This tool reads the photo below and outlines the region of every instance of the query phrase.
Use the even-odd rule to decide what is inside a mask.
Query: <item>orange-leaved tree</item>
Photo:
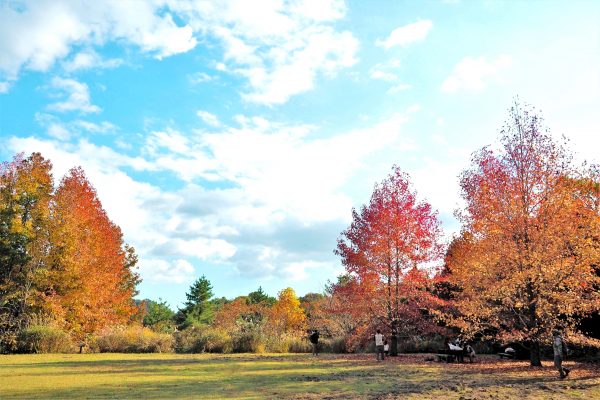
[[[461,289],[453,293],[459,313],[451,321],[466,333],[483,333],[505,341],[520,341],[531,349],[531,365],[540,366],[540,343],[549,340],[551,330],[559,324],[571,329],[575,328],[576,318],[598,309],[600,298],[597,290],[599,281],[593,266],[599,264],[600,248],[594,239],[599,237],[598,210],[589,205],[587,193],[581,187],[580,173],[574,166],[571,155],[563,144],[557,143],[543,126],[540,116],[533,110],[515,103],[510,112],[510,118],[501,132],[501,148],[497,153],[485,147],[473,156],[470,168],[463,172],[461,179],[462,196],[467,205],[459,214],[463,224],[463,232],[453,243],[451,256],[447,261],[451,281]]]
[[[133,249],[124,244],[120,228],[109,219],[99,200],[95,190],[89,182],[81,168],[73,168],[62,180],[55,193],[54,220],[52,239],[50,281],[48,291],[48,302],[53,305],[54,314],[61,317],[65,326],[75,337],[82,338],[107,326],[127,323],[137,310],[132,298],[139,279],[134,269],[137,258]]]
[[[270,327],[280,334],[295,333],[302,331],[305,323],[306,317],[303,310],[300,305],[300,302],[293,289],[288,287],[279,292],[277,300],[269,311],[268,320]]]

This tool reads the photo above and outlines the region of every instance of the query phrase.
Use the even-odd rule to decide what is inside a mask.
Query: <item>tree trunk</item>
[[[528,307],[529,317],[529,329],[535,329],[538,325],[538,321],[536,313],[536,306],[538,297],[537,293],[534,289],[532,282],[529,279],[526,284],[527,295],[529,303]],[[541,361],[541,354],[540,343],[539,338],[532,338],[530,345],[530,360],[531,366],[542,366]]]
[[[542,366],[541,359],[541,350],[539,340],[535,339],[531,344],[530,349],[530,365],[533,366],[537,366],[541,367]]]
[[[390,350],[390,356],[397,356],[398,354],[398,320],[395,319],[392,323],[392,332]]]

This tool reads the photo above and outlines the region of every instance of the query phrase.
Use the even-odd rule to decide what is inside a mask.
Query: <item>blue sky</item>
[[[494,142],[515,96],[541,110],[552,133],[567,136],[578,158],[600,163],[600,1],[406,1],[275,0],[233,1],[176,0],[80,2],[0,0],[0,160],[9,160],[15,153],[39,151],[53,162],[56,181],[71,167],[83,166],[108,213],[140,255],[141,298],[166,299],[173,307],[182,303],[191,282],[206,274],[218,296],[236,297],[262,286],[270,295],[290,285],[300,294],[320,290],[343,269],[333,252],[338,234],[349,224],[351,209],[368,201],[374,183],[386,177],[394,163],[409,173],[418,195],[438,209],[447,236],[460,229],[452,213],[460,204],[457,174],[467,166],[471,152]]]

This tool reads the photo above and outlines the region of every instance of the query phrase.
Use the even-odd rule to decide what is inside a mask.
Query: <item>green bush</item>
[[[17,340],[17,344],[19,352],[26,353],[65,353],[74,351],[74,346],[68,334],[58,327],[50,325],[31,325],[19,334]]]
[[[159,333],[155,332],[148,328],[139,326],[131,326],[124,328],[117,328],[110,331],[97,337],[95,341],[95,345],[100,352],[140,353],[154,353],[171,352],[173,347],[173,337],[169,334]]]

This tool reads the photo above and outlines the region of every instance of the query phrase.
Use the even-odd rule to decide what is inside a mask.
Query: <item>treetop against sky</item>
[[[109,1],[93,2],[0,0],[0,160],[10,160],[15,153],[39,151],[53,163],[56,182],[73,166],[83,167],[108,213],[140,255],[141,297],[160,298],[180,306],[191,283],[203,274],[213,283],[215,294],[233,297],[262,287],[271,295],[290,285],[300,294],[322,290],[324,283],[344,270],[333,251],[338,235],[351,221],[351,209],[367,202],[375,182],[381,181],[396,163],[407,173],[419,196],[438,210],[447,236],[460,228],[452,213],[459,204],[459,173],[468,166],[471,152],[495,142],[514,95],[542,110],[546,123],[555,135],[565,134],[578,157],[597,163],[600,139],[600,3],[591,1],[552,2],[466,1],[417,2],[312,0],[284,1]]]

